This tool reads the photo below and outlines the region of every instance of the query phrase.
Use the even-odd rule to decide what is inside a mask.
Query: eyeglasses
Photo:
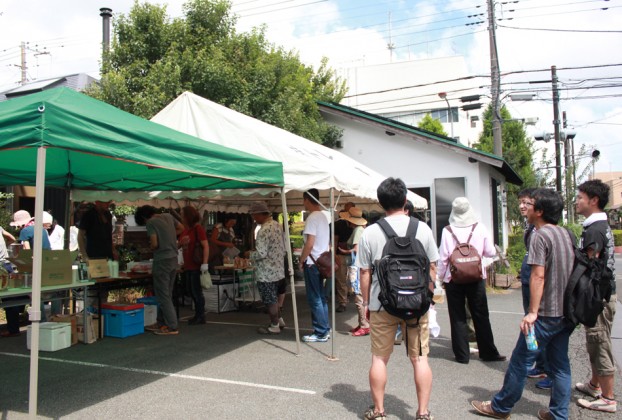
[[[519,204],[525,206],[534,206],[534,203],[533,202],[521,201],[520,200]]]

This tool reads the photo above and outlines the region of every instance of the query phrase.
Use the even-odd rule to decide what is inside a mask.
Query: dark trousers
[[[25,310],[24,304],[19,306],[5,307],[5,312],[7,324],[7,329],[10,334],[15,334],[20,332],[19,317],[21,313]],[[11,264],[7,262],[1,262],[8,273],[13,273],[13,268]],[[12,300],[21,300],[21,298],[5,298],[4,301],[6,302]]]
[[[194,304],[195,312],[195,319],[205,319],[205,299],[203,293],[203,289],[201,285],[200,277],[201,273],[200,270],[190,270],[184,272],[186,279],[186,284],[188,285],[191,292]]]
[[[471,313],[476,335],[480,358],[485,359],[494,359],[499,353],[494,343],[494,339],[491,327],[484,280],[475,283],[460,285],[450,282],[446,284],[446,294],[451,327],[452,348],[456,359],[461,362],[468,362],[470,356],[465,305],[465,299]]]

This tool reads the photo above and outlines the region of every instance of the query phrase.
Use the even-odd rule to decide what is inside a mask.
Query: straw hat
[[[345,213],[343,219],[348,221],[349,222],[359,226],[363,226],[367,224],[367,220],[362,217],[362,210],[358,208],[354,207],[351,207],[347,213],[345,212],[340,213],[340,218],[342,213]]]
[[[267,206],[265,202],[261,202],[257,201],[259,202],[254,202],[250,204],[249,214],[270,213],[270,211]]]
[[[457,197],[452,203],[452,209],[451,213],[449,217],[449,224],[456,227],[467,227],[475,224],[478,220],[467,198],[465,197]]]
[[[13,221],[9,223],[11,226],[18,227],[26,225],[29,222],[33,219],[28,211],[24,210],[20,210],[16,212],[15,212],[13,216]]]

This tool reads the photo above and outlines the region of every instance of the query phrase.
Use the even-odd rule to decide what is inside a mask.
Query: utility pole
[[[564,146],[565,168],[565,185],[568,223],[573,224],[575,219],[573,200],[571,200],[576,186],[574,182],[575,167],[574,166],[574,153],[571,143],[573,143],[573,136],[569,135],[567,128],[567,118],[566,111],[562,111],[562,115],[563,139]]]
[[[561,146],[560,120],[559,111],[559,101],[558,80],[556,70],[556,66],[551,66],[552,83],[553,103],[554,118],[553,122],[554,126],[555,153],[556,161],[556,188],[557,192],[562,193],[562,179]]]
[[[491,85],[492,107],[492,120],[493,142],[493,153],[502,158],[502,130],[500,114],[500,73],[496,41],[496,32],[495,5],[493,0],[487,0],[488,16],[489,28],[488,26],[490,49],[491,71]]]
[[[23,85],[27,83],[27,63],[26,59],[27,55],[26,50],[26,43],[22,41],[20,45],[21,53],[21,63],[20,67],[21,71],[21,84]]]

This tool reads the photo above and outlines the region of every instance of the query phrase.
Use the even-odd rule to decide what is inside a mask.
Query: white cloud
[[[239,20],[238,29],[244,31],[267,22],[267,38],[273,43],[298,52],[303,61],[316,67],[323,56],[328,57],[330,66],[337,67],[389,63],[388,11],[392,14],[392,40],[396,47],[393,56],[394,61],[446,56],[460,54],[465,56],[470,74],[489,74],[490,70],[487,23],[477,26],[464,26],[465,20],[453,17],[486,12],[482,1],[456,0],[449,2],[426,1],[331,0],[302,7],[290,7],[312,2],[312,0],[299,0],[288,4],[278,0],[234,0],[234,10],[246,16]],[[29,77],[44,78],[79,72],[98,73],[101,36],[101,21],[98,8],[104,5],[113,9],[114,13],[128,13],[133,4],[132,0],[109,0],[99,5],[84,0],[68,0],[53,3],[48,0],[29,0],[26,7],[24,1],[4,0],[0,8],[0,90],[20,79],[18,46],[21,41],[40,41],[40,48],[46,46],[50,54],[28,57]],[[586,78],[622,76],[622,67],[578,70],[563,70],[561,68],[622,62],[622,54],[617,46],[620,42],[620,34],[552,32],[518,30],[498,27],[498,47],[502,72],[536,69],[549,69],[551,65],[558,65],[561,88]],[[591,100],[571,99],[578,95],[587,96],[621,93],[621,89],[562,90],[561,110],[567,111],[570,122],[577,122],[577,151],[580,144],[593,144],[603,152],[596,170],[622,170],[621,126],[601,124],[580,125],[620,112],[619,98]],[[515,18],[499,21],[500,25],[535,28],[584,29],[618,29],[622,16],[622,9],[611,2],[609,10],[577,13],[557,14],[564,11],[594,9],[599,6],[591,3],[562,6],[558,2],[541,0],[508,5],[496,12],[499,18]],[[504,89],[516,88],[543,89],[538,95],[539,101],[520,103],[506,102],[514,117],[540,117],[537,129],[552,131],[553,116],[549,83],[535,85],[504,85]],[[502,83],[550,79],[550,71],[503,76]],[[171,16],[180,16],[183,0],[162,0]],[[622,115],[602,122],[620,124]],[[478,79],[473,85],[489,85],[489,79]],[[484,31],[470,36],[454,36],[471,31]],[[260,13],[278,8],[278,12]]]

